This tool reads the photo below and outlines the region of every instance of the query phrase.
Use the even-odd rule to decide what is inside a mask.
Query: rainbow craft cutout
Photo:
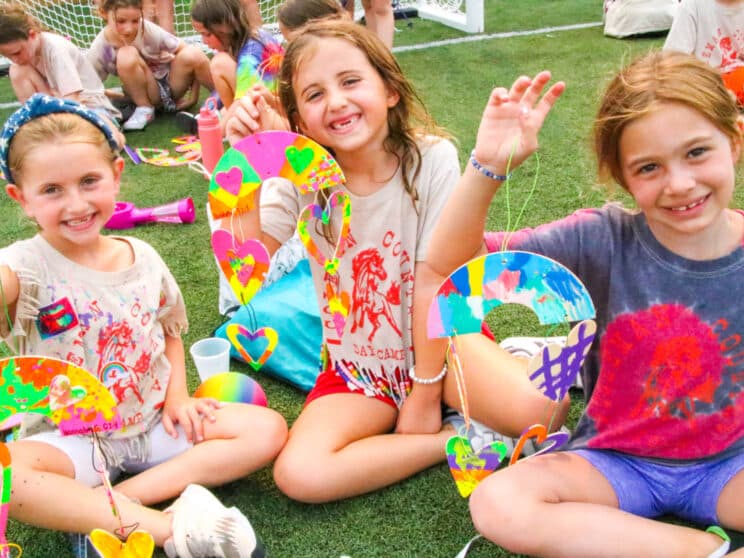
[[[17,413],[34,413],[46,416],[57,426],[63,435],[78,434],[90,434],[94,432],[106,432],[119,429],[121,425],[115,398],[97,378],[83,369],[71,363],[42,356],[19,356],[0,360],[0,422]]]
[[[218,219],[252,210],[255,205],[255,192],[264,180],[274,177],[283,178],[292,182],[302,194],[345,183],[345,178],[338,164],[324,148],[306,136],[284,131],[265,131],[248,136],[227,150],[216,164],[210,180],[208,199],[213,218]]]
[[[572,272],[560,263],[541,255],[520,251],[505,251],[493,253],[473,259],[454,271],[441,285],[429,308],[428,321],[428,333],[430,338],[447,337],[459,334],[480,332],[482,323],[489,311],[503,304],[516,303],[531,308],[543,325],[585,320],[595,317],[595,308],[586,288]]]
[[[263,406],[267,406],[267,399],[264,391],[260,385],[253,379],[247,375],[235,372],[225,372],[214,375],[203,382],[194,393],[194,397],[210,397],[222,402],[238,402]]]
[[[237,298],[242,304],[246,304],[260,289],[270,265],[270,256],[267,249],[259,240],[250,239],[240,244],[228,230],[216,229],[211,235],[211,244],[221,270]]]
[[[343,252],[350,233],[351,203],[349,196],[344,192],[340,190],[332,193],[328,200],[327,206],[324,210],[317,204],[309,204],[300,213],[297,226],[298,235],[311,257],[331,275],[337,274],[339,262],[339,257]],[[320,250],[310,235],[308,229],[310,219],[320,220],[325,225],[329,225],[332,211],[339,205],[342,209],[342,223],[337,242],[331,257],[326,257]]]

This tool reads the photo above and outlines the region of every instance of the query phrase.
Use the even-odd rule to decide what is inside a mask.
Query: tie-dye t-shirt
[[[131,245],[135,262],[123,271],[103,272],[84,267],[68,259],[38,235],[33,238],[16,242],[0,251],[0,265],[7,265],[19,276],[20,292],[16,307],[16,318],[11,335],[5,338],[9,345],[18,348],[20,354],[42,355],[71,362],[94,374],[114,394],[124,426],[121,430],[107,433],[111,438],[125,438],[146,432],[160,417],[170,376],[170,364],[164,352],[166,335],[179,336],[187,327],[185,308],[180,291],[172,275],[156,251],[143,241],[129,237],[120,237]]]
[[[249,39],[242,47],[237,59],[235,99],[241,98],[256,84],[261,83],[272,92],[277,93],[278,74],[284,54],[283,46],[274,38],[272,34],[264,30],[259,30],[257,37]]]
[[[550,257],[572,270],[585,284],[597,308],[597,337],[582,370],[587,406],[568,447],[609,449],[663,461],[697,460],[740,452],[744,446],[744,306],[744,249],[740,247],[725,257],[707,261],[691,261],[669,251],[654,238],[643,214],[631,213],[613,204],[599,209],[583,209],[562,220],[512,235],[508,248],[535,252]],[[499,251],[504,233],[486,233],[488,251]]]

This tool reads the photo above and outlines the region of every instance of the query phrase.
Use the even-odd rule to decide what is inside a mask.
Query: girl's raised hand
[[[550,71],[542,71],[533,78],[523,76],[518,78],[509,90],[498,87],[492,91],[482,117],[477,136],[475,150],[475,159],[496,174],[506,174],[517,167],[538,148],[537,136],[548,113],[565,89],[565,83],[557,82],[542,94],[551,77]]]

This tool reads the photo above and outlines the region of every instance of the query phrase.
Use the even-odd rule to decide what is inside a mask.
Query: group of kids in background
[[[102,447],[111,479],[127,474],[114,488],[123,523],[148,531],[169,557],[263,557],[266,552],[243,511],[226,507],[205,488],[243,477],[273,462],[275,483],[286,496],[308,504],[335,501],[383,488],[443,461],[457,422],[442,419],[443,406],[463,411],[455,376],[446,363],[446,341],[427,338],[427,309],[442,279],[476,255],[507,249],[540,253],[564,265],[584,283],[596,307],[597,337],[581,371],[587,406],[566,447],[496,471],[477,486],[469,501],[477,531],[511,552],[537,556],[732,557],[725,529],[744,531],[744,388],[741,352],[744,315],[736,302],[744,265],[744,211],[730,208],[744,129],[736,99],[726,87],[717,60],[724,52],[703,35],[704,50],[650,52],[626,65],[611,81],[599,104],[593,132],[600,179],[619,184],[636,201],[634,211],[611,204],[508,235],[485,230],[489,205],[502,184],[538,147],[539,129],[567,86],[544,71],[492,90],[482,115],[472,155],[462,171],[455,146],[430,116],[381,37],[343,17],[282,19],[287,49],[275,80],[276,92],[258,80],[236,101],[236,67],[252,40],[265,46],[275,40],[250,24],[238,0],[195,0],[193,26],[217,53],[212,60],[145,20],[138,0],[101,0],[108,22],[85,57],[64,38],[43,31],[15,5],[0,5],[0,52],[12,60],[12,86],[23,106],[6,121],[0,139],[0,167],[8,182],[6,192],[38,226],[38,235],[0,249],[0,275],[4,310],[11,323],[0,323],[2,335],[17,352],[69,360],[96,375],[113,359],[127,369],[118,409],[127,427],[104,436]],[[261,129],[287,129],[306,135],[331,151],[347,178],[340,187],[354,206],[351,231],[334,280],[336,292],[354,292],[357,263],[373,261],[380,279],[400,287],[395,302],[380,300],[376,321],[353,316],[342,335],[323,319],[324,357],[318,379],[290,432],[283,417],[269,408],[188,396],[182,335],[188,324],[182,295],[166,264],[148,244],[134,238],[100,234],[114,208],[124,165],[117,113],[100,82],[109,72],[117,75],[137,108],[129,121],[157,107],[175,111],[198,101],[198,85],[216,90],[224,106],[224,132],[232,142]],[[27,524],[74,533],[118,529],[91,461],[91,440],[50,430],[9,443],[13,467],[10,516]],[[526,362],[481,334],[461,336],[457,346],[473,420],[504,437],[515,437],[555,405],[557,430],[566,418],[570,400],[552,402],[529,382]],[[302,207],[329,199],[299,192],[291,183],[279,183],[256,193],[257,209],[221,226],[262,241],[271,254],[292,237]],[[311,232],[321,252],[334,252],[341,222],[335,213],[328,230]],[[52,333],[39,328],[40,317],[61,305],[75,318]],[[320,308],[327,307],[326,270],[310,260]],[[716,9],[727,16],[715,32],[734,22],[735,2],[716,1]],[[704,12],[703,1],[683,0],[679,13]],[[656,521],[671,514],[702,528]],[[150,506],[177,498],[163,511]]]

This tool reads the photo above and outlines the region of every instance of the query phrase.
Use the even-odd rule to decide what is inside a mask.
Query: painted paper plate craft
[[[99,451],[96,434],[120,429],[121,425],[114,396],[109,391],[97,378],[85,370],[71,363],[43,356],[15,356],[0,360],[0,421],[4,422],[17,415],[28,413],[41,414],[57,426],[63,435],[80,434],[93,435],[95,453]],[[18,545],[8,544],[5,539],[11,483],[11,470],[10,455],[5,445],[0,443],[0,463],[3,468],[2,498],[0,502],[0,558],[7,558],[11,548]],[[107,487],[107,493],[114,515],[118,517],[109,483]],[[104,486],[108,479],[104,471]]]
[[[213,218],[220,219],[254,209],[254,193],[265,179],[277,177],[289,180],[303,193],[314,191],[345,183],[343,172],[328,151],[312,140],[302,135],[284,131],[266,131],[247,136],[226,151],[216,165],[210,180],[208,199]]]
[[[487,314],[503,304],[517,304],[530,308],[543,326],[579,321],[568,335],[566,345],[549,344],[528,361],[528,371],[531,382],[549,399],[558,402],[564,398],[579,372],[596,334],[595,309],[586,287],[571,271],[558,262],[537,254],[519,251],[502,251],[488,254],[471,260],[453,272],[440,286],[429,308],[427,328],[429,336],[449,338],[447,365],[455,375],[466,431],[471,426],[461,362],[456,346],[456,335],[480,332]],[[461,495],[466,498],[481,480],[498,468],[507,453],[506,447],[490,445],[475,453],[466,435],[459,434],[450,439],[446,449],[451,472]],[[537,454],[556,450],[568,441],[569,435],[564,432],[549,433],[554,417],[546,425],[538,424],[527,428],[516,443],[510,462],[514,463],[521,456],[523,446],[532,438],[541,446]]]

